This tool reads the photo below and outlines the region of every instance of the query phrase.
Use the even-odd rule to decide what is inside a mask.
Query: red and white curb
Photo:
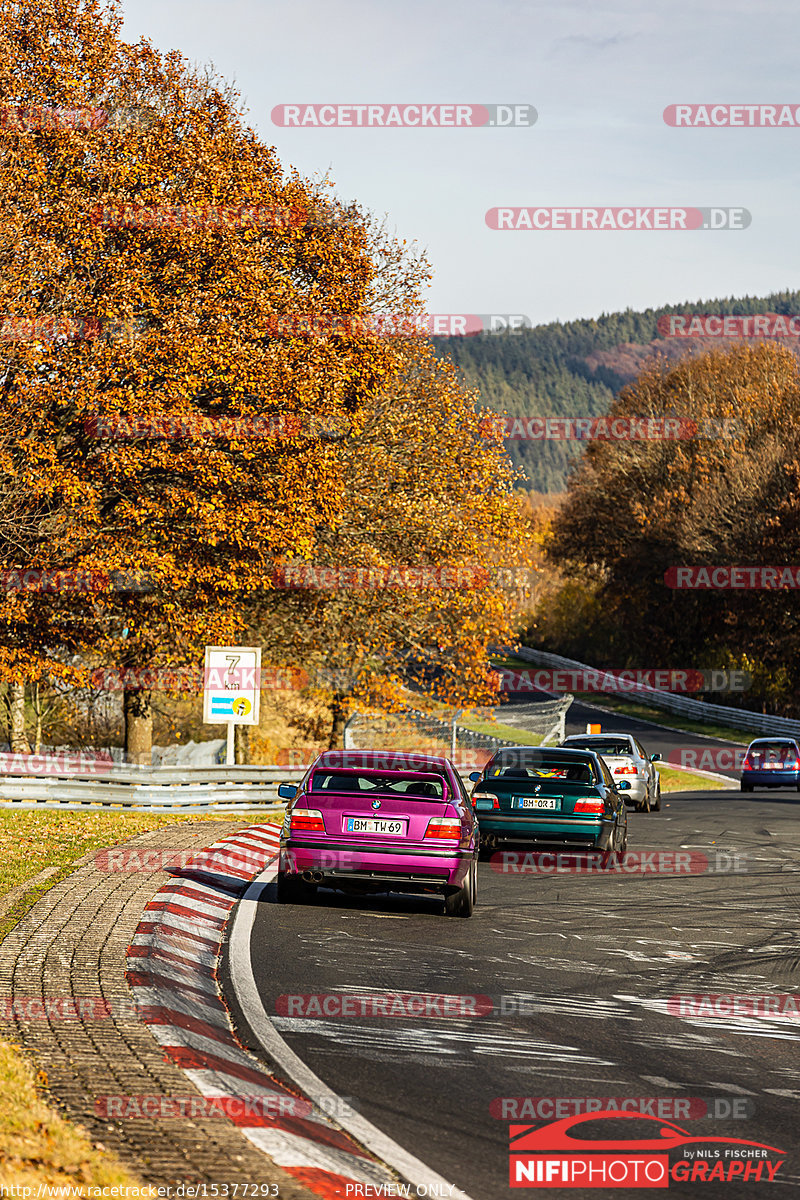
[[[253,876],[262,873],[275,858],[279,839],[279,826],[255,824],[198,852],[199,861],[194,873],[190,859],[169,883],[165,884],[148,905],[128,950],[128,981],[141,1015],[168,1058],[178,1065],[204,1097],[222,1100],[221,1108],[251,1142],[270,1156],[274,1163],[324,1200],[360,1194],[394,1194],[398,1177],[370,1155],[322,1112],[276,1080],[238,1043],[216,979],[225,929],[240,894]],[[353,1184],[372,1185],[356,1194]],[[253,1097],[263,1098],[263,1104],[253,1105]]]

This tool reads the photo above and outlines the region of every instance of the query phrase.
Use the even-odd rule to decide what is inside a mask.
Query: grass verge
[[[477,719],[458,721],[461,726],[474,732],[486,734],[502,739],[507,739],[523,745],[538,746],[541,742],[541,735],[529,732],[498,722],[493,722]]]
[[[720,724],[694,721],[677,714],[641,703],[627,700],[613,695],[591,693],[593,694],[576,694],[575,699],[584,703],[598,705],[619,714],[668,726],[681,731],[695,733],[747,746],[754,736],[760,736],[756,731],[749,735],[745,731]]]
[[[72,1187],[78,1195],[81,1187],[142,1187],[141,1183],[100,1143],[93,1142],[84,1129],[67,1121],[45,1102],[40,1089],[47,1084],[43,1072],[37,1077],[27,1059],[12,1046],[0,1042],[0,1189],[23,1186],[32,1188],[31,1194],[35,1196],[40,1185]]]
[[[14,1046],[0,1041],[0,1188],[31,1186],[35,1196],[39,1185],[72,1185],[76,1197],[83,1187],[142,1187],[141,1182],[131,1175],[117,1158],[99,1143],[93,1143],[85,1130],[61,1117],[42,1093],[48,1082],[42,1071],[37,1075],[26,1057]],[[190,821],[239,821],[246,825],[261,820],[257,812],[238,817],[233,813],[182,815],[121,812],[59,812],[54,810],[17,812],[0,809],[0,909],[3,897],[13,902],[0,917],[0,942],[48,889],[70,874],[76,861],[90,852],[118,845],[141,833]],[[26,888],[27,883],[46,870],[53,870],[47,879]],[[274,820],[274,813],[265,813],[264,820]],[[206,840],[198,837],[198,848]],[[213,828],[208,840],[214,841]]]
[[[662,794],[685,791],[721,790],[727,787],[733,788],[737,786],[734,780],[727,785],[720,780],[698,775],[686,771],[663,768],[658,763]]]
[[[139,834],[165,826],[195,821],[240,820],[244,823],[253,823],[261,819],[259,814],[247,814],[238,819],[234,813],[184,815],[119,812],[59,812],[54,810],[17,812],[0,809],[0,901],[12,892],[17,893],[12,904],[0,917],[0,942],[48,889],[65,878],[71,871],[76,860],[93,851],[117,845]],[[47,879],[26,888],[25,884],[43,871],[51,868],[53,872]],[[269,812],[264,818],[270,820],[275,815]]]

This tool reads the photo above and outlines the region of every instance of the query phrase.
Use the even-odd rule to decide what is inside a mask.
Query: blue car
[[[500,749],[487,764],[482,773],[475,772],[470,777],[476,784],[472,797],[479,823],[482,857],[490,856],[502,841],[527,842],[543,847],[559,846],[600,852],[611,851],[624,854],[627,844],[627,812],[623,793],[631,788],[627,781],[615,781],[603,759],[591,750],[513,746]]]
[[[800,746],[794,739],[788,738],[769,737],[757,739],[751,742],[743,759],[740,786],[741,792],[751,792],[756,788],[788,787],[800,791]]]

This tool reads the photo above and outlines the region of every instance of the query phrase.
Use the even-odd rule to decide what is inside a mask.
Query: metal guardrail
[[[179,767],[112,766],[101,774],[76,774],[65,777],[50,775],[6,776],[0,780],[0,808],[28,809],[50,807],[86,810],[90,809],[125,808],[167,812],[176,810],[249,812],[280,809],[284,803],[277,794],[279,783],[300,781],[306,767],[261,766]]]
[[[643,699],[662,709],[703,722],[720,724],[754,733],[795,736],[800,735],[800,721],[705,702],[658,690],[645,685],[627,685],[614,693],[633,699]],[[509,650],[516,656],[537,665],[563,669],[589,671],[598,669],[558,655],[519,646]]]
[[[114,766],[98,778],[97,774],[65,777],[50,775],[8,776],[0,777],[0,809],[23,811],[51,808],[66,811],[93,811],[119,808],[155,812],[277,812],[286,804],[278,795],[277,788],[282,782],[300,782],[310,764],[291,767],[279,766],[155,767]]]

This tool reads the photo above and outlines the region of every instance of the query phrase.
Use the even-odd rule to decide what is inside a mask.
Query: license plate
[[[516,798],[519,808],[546,810],[556,810],[559,806],[559,801],[555,798],[527,797]]]
[[[358,833],[377,834],[389,836],[405,836],[407,823],[405,820],[372,818],[344,817],[344,831],[350,833]]]

